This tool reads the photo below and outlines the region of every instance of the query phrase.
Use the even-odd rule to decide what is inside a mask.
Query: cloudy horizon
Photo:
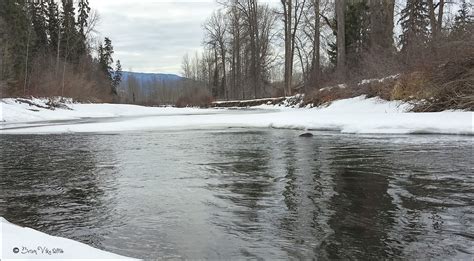
[[[181,62],[183,55],[202,50],[202,25],[218,6],[216,2],[211,0],[205,1],[169,1],[147,0],[136,1],[118,0],[90,0],[91,7],[98,12],[100,19],[96,29],[100,38],[107,37],[111,38],[115,50],[114,59],[120,59],[124,70],[130,70],[136,72],[181,74]]]
[[[192,55],[203,50],[202,44],[203,32],[202,26],[214,10],[218,9],[219,5],[216,0],[142,0],[138,1],[120,0],[90,0],[90,7],[99,14],[100,19],[96,29],[100,38],[111,37],[115,52],[114,58],[120,60],[124,69],[136,72],[157,73],[168,73],[181,75],[181,65],[182,57],[187,53]],[[262,2],[277,4],[279,0],[267,0]]]

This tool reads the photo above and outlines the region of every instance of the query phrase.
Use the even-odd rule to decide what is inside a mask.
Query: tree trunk
[[[313,6],[315,18],[314,31],[313,55],[312,64],[312,72],[311,81],[313,85],[314,88],[319,88],[320,74],[320,19],[319,15],[320,11],[320,0],[313,0]]]
[[[284,58],[285,56],[284,67],[284,92],[286,96],[291,96],[291,55],[292,45],[291,41],[292,19],[292,0],[281,0],[283,8],[283,15],[284,15],[283,19],[284,25],[284,41],[285,51]]]
[[[437,25],[438,25],[436,21],[435,10],[434,1],[432,0],[427,0],[429,13],[430,27],[431,27],[432,35],[434,39],[437,39],[437,31],[438,33]]]
[[[26,91],[28,79],[28,69],[29,55],[30,39],[31,33],[30,26],[28,27],[27,38],[26,54],[25,65],[25,73],[23,91],[23,95],[26,96]]]
[[[56,67],[55,76],[57,77],[59,70],[60,52],[61,33],[61,26],[58,25],[58,33],[57,42],[56,63]],[[59,20],[59,13],[58,15],[58,22]]]
[[[370,20],[370,47],[373,54],[385,53],[394,51],[394,42],[393,38],[394,22],[394,14],[395,0],[369,0]]]
[[[237,29],[236,55],[237,55],[236,60],[236,80],[237,84],[242,90],[242,97],[244,100],[245,96],[244,91],[244,87],[242,82],[241,71],[241,60],[240,41],[240,28]]]
[[[229,98],[228,96],[226,70],[226,52],[225,48],[224,43],[220,43],[221,47],[221,59],[223,71],[223,76],[222,83],[225,99],[228,100]]]
[[[345,11],[346,5],[345,0],[336,0],[336,8],[337,30],[337,72],[340,77],[345,77],[345,64],[346,60],[345,43]]]
[[[444,12],[444,8],[445,2],[444,0],[440,0],[439,3],[438,15],[437,28],[437,33],[438,37],[441,36],[442,31],[442,27]]]

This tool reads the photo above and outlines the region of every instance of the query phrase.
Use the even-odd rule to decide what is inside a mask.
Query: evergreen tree
[[[459,11],[458,9],[458,13],[455,18],[455,22],[453,27],[452,36],[456,38],[462,38],[466,36],[472,35],[472,34],[474,30],[474,22],[473,15],[471,15],[471,12],[469,4],[464,0],[462,0],[461,7]]]
[[[91,9],[89,5],[89,1],[87,0],[79,0],[78,5],[78,10],[79,8],[78,15],[78,21],[79,33],[84,37],[86,32],[85,32],[88,25],[88,21],[89,15]]]
[[[0,0],[0,91],[7,95],[13,96],[22,95],[58,95],[58,84],[61,85],[61,95],[69,95],[73,97],[85,97],[95,94],[95,98],[107,100],[112,98],[111,93],[116,94],[116,87],[121,81],[121,66],[118,60],[115,72],[111,68],[113,61],[112,57],[113,51],[112,43],[108,37],[99,51],[99,59],[82,59],[81,57],[91,57],[91,53],[86,47],[86,39],[90,9],[88,0],[78,1],[78,15],[76,20],[74,0],[42,0],[38,1],[26,0]],[[111,86],[112,90],[110,91],[103,88],[104,84]],[[81,86],[87,87],[82,91]]]
[[[345,24],[345,33],[346,63],[351,67],[357,66],[360,59],[369,46],[369,8],[366,0],[362,0],[358,1],[346,1]],[[336,65],[337,61],[337,44],[334,42],[329,44],[328,53],[330,61],[332,64]],[[335,29],[333,32],[335,36],[337,36],[337,32]],[[334,20],[335,27],[337,27],[337,21]]]
[[[112,90],[113,94],[117,95],[117,90],[119,85],[120,85],[122,78],[122,69],[121,65],[120,60],[117,60],[116,64],[116,68],[114,73],[113,80],[112,84],[113,88]]]
[[[76,25],[75,18],[75,9],[72,0],[62,0],[61,28],[61,40],[60,38],[61,53],[65,60],[74,62],[74,63],[78,61],[78,57],[76,54],[75,46],[77,43],[77,33],[75,25]]]
[[[103,73],[107,78],[110,83],[111,87],[111,90],[112,94],[116,94],[116,91],[114,87],[114,81],[112,63],[113,65],[113,60],[112,56],[114,52],[111,40],[107,37],[105,37],[104,42],[104,44],[99,46],[98,54],[99,56],[99,64],[100,68]]]
[[[46,3],[42,1],[34,1],[29,3],[29,8],[30,16],[34,31],[34,40],[35,38],[33,52],[40,52],[44,53],[47,49],[48,43],[47,31],[46,16],[45,17],[46,11]]]
[[[0,1],[0,15],[8,26],[6,28],[5,46],[4,48],[6,53],[4,56],[5,61],[4,64],[8,64],[10,66],[5,66],[2,77],[10,80],[16,82],[18,81],[25,71],[25,61],[27,56],[28,48],[27,44],[29,40],[31,29],[31,21],[28,12],[26,0],[19,0],[15,1]]]
[[[400,21],[402,29],[402,34],[400,40],[400,44],[402,47],[402,51],[407,57],[407,58],[414,54],[418,48],[426,47],[429,39],[429,29],[428,31],[429,20],[427,3],[423,0],[408,0],[406,7],[402,10],[401,15]]]
[[[51,53],[55,54],[57,52],[57,48],[60,35],[60,25],[59,12],[59,8],[55,1],[56,0],[48,0],[47,5],[46,17],[47,21],[47,33],[49,37],[49,45],[51,52]]]
[[[104,42],[104,44],[99,46],[99,63],[103,72],[108,76],[108,77],[112,82],[112,69],[111,65],[113,64],[113,60],[112,56],[114,52],[111,40],[107,37],[105,37]]]
[[[89,1],[87,0],[79,0],[78,5],[78,19],[77,23],[79,34],[78,45],[77,49],[78,55],[82,55],[86,53],[86,41],[87,41],[86,37],[88,22],[89,14],[91,9],[89,5]]]
[[[356,67],[362,59],[362,57],[367,51],[369,47],[369,24],[370,26],[369,8],[366,0],[360,1],[353,1],[348,4],[346,13],[345,24],[345,36],[346,54],[346,62],[349,67]]]

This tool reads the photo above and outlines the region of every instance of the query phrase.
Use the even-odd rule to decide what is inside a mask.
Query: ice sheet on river
[[[239,128],[280,128],[310,130],[331,130],[346,133],[406,134],[417,133],[458,134],[474,135],[473,124],[474,112],[449,111],[436,113],[408,113],[410,105],[395,101],[385,101],[378,98],[359,97],[337,101],[326,107],[314,108],[300,108],[296,109],[276,106],[262,106],[254,107],[252,111],[221,109],[173,108],[147,107],[131,105],[109,104],[70,104],[71,110],[60,109],[52,110],[37,108],[31,108],[26,104],[18,104],[12,99],[5,99],[0,102],[0,121],[3,121],[0,132],[4,134],[13,133],[52,133],[85,132],[111,132],[170,129],[198,129],[234,127]],[[56,120],[72,120],[68,122],[44,122]],[[83,121],[85,118],[94,120]]]
[[[30,228],[26,228],[15,225],[0,217],[0,260],[11,259],[22,259],[26,260],[37,259],[51,259],[64,260],[68,259],[81,260],[136,260],[131,258],[126,257],[103,251],[72,240],[48,235]]]

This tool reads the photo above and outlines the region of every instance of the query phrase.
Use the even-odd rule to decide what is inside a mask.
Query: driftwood
[[[30,106],[39,108],[43,109],[54,110],[60,108],[58,109],[62,109],[73,110],[61,101],[57,101],[50,99],[47,101],[45,105],[40,104],[36,103],[31,100],[22,98],[18,98],[14,100],[19,103],[24,103],[29,105]],[[34,109],[30,109],[30,110],[35,111]]]
[[[44,106],[40,104],[34,103],[33,101],[26,99],[20,98],[15,99],[15,101],[19,103],[24,103],[29,105],[32,106],[44,109],[54,110],[54,107],[48,106]]]
[[[233,101],[216,101],[211,103],[211,107],[248,107],[261,105],[266,104],[271,105],[275,105],[283,102],[287,98],[283,97],[278,97],[280,98],[271,98],[255,99],[251,100]]]

